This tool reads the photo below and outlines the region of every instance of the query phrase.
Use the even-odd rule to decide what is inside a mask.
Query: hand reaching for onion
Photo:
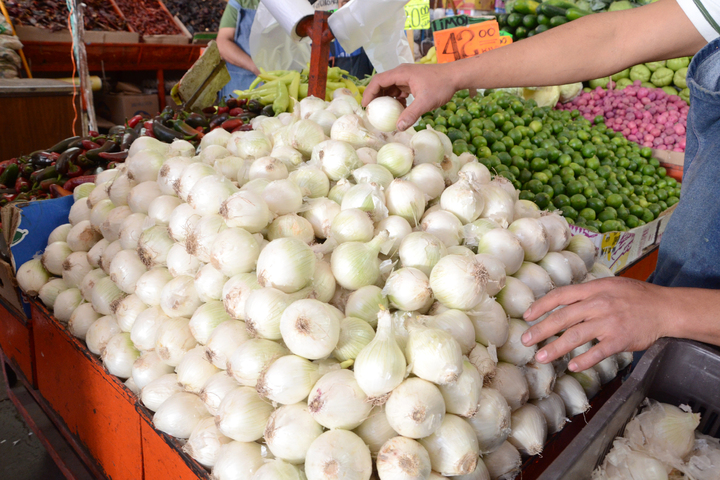
[[[452,80],[453,76],[449,70],[444,75],[440,70],[446,71],[447,65],[419,65],[403,64],[395,69],[375,75],[365,91],[363,97],[363,106],[367,107],[374,98],[385,96],[394,97],[404,103],[406,98],[412,93],[414,100],[402,113],[397,122],[397,130],[403,131],[412,126],[421,115],[446,104],[458,89]]]
[[[573,359],[569,365],[569,369],[576,372],[586,370],[612,354],[627,351],[640,351],[648,348],[658,339],[664,336],[688,337],[689,332],[677,333],[680,318],[688,314],[681,305],[679,292],[672,293],[668,288],[625,278],[615,277],[600,279],[582,284],[557,288],[535,302],[523,316],[526,321],[531,322],[561,305],[565,305],[526,331],[522,338],[523,344],[527,346],[536,344],[565,330],[561,336],[538,351],[536,358],[540,363],[548,363],[566,354],[577,347],[596,339],[600,342],[585,353]],[[705,295],[700,289],[681,289]]]

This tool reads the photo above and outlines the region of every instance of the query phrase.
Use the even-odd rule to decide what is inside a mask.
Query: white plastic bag
[[[287,0],[271,0],[262,2],[258,5],[249,40],[251,57],[257,66],[268,71],[277,70],[303,70],[310,61],[311,44],[309,38],[300,39],[295,33],[295,28],[300,19],[307,15],[311,15],[315,12],[307,1]],[[271,10],[278,16],[274,16]]]

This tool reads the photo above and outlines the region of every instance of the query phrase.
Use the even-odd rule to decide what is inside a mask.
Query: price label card
[[[508,35],[501,35],[500,38],[500,46],[504,46],[509,45],[513,43],[512,37]]]
[[[405,26],[405,30],[418,30],[429,29],[430,27],[429,0],[410,0],[405,6],[406,19]]]
[[[434,38],[436,49],[438,63],[446,63],[472,57],[500,47],[499,24],[493,20],[456,28],[434,32]]]

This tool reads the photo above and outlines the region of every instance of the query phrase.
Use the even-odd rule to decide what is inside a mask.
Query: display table
[[[154,429],[152,415],[119,379],[107,373],[98,357],[90,353],[83,342],[73,337],[65,327],[56,320],[38,300],[32,300],[32,316],[28,322],[21,322],[0,302],[0,346],[5,355],[0,352],[0,358],[7,368],[17,372],[26,390],[19,394],[10,393],[17,408],[59,464],[68,478],[85,478],[88,470],[96,478],[147,480],[171,478],[177,480],[210,479],[208,471],[183,452],[179,441]],[[549,438],[542,456],[535,456],[525,461],[523,480],[536,479],[577,435],[587,422],[573,422],[560,432]],[[620,274],[630,278],[642,278],[654,269],[657,258],[657,247]],[[589,420],[621,385],[627,370],[605,386],[591,402],[592,408],[585,415],[585,421]],[[51,440],[58,444],[57,431],[72,448],[69,460],[61,456]],[[55,427],[42,429],[34,418],[49,417]],[[72,464],[74,456],[81,459],[86,470],[67,468],[68,461]],[[31,394],[35,401],[17,399]],[[28,370],[35,380],[29,380]]]

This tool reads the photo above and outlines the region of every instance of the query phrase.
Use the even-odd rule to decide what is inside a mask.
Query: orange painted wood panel
[[[154,429],[152,422],[152,412],[138,405],[141,415],[143,460],[144,480],[163,480],[167,479],[180,480],[209,480],[209,473],[199,464],[181,451],[180,443],[171,437]]]
[[[33,356],[32,349],[32,337],[31,326],[18,318],[0,302],[0,348],[13,365],[23,374],[28,382],[33,383],[33,377],[32,360]]]
[[[659,248],[656,248],[639,259],[634,263],[620,272],[618,276],[644,281],[646,281],[655,269],[657,263]]]
[[[40,305],[33,302],[32,307],[33,333],[38,387],[41,395],[64,423],[64,430],[72,436],[70,440],[86,451],[106,477],[115,480],[139,480],[143,479],[140,417],[135,406],[135,398],[117,378],[108,374],[97,357],[93,356],[82,343],[75,338]]]

